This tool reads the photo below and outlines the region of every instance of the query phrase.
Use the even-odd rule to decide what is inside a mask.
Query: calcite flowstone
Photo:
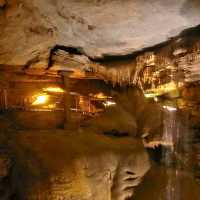
[[[148,170],[150,166],[147,154],[144,149],[141,141],[131,138],[114,138],[106,136],[89,133],[79,133],[73,134],[63,131],[50,131],[45,131],[33,132],[29,131],[19,132],[11,145],[14,151],[16,163],[13,172],[13,184],[14,182],[20,199],[40,200],[124,200],[134,194],[135,187],[141,182],[143,176]]]

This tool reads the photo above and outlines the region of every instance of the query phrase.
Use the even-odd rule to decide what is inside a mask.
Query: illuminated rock
[[[15,149],[16,167],[14,170],[14,182],[20,180],[21,184],[17,185],[17,190],[21,198],[30,199],[46,199],[53,200],[57,199],[78,200],[124,200],[134,195],[135,187],[140,184],[142,178],[149,168],[149,164],[148,157],[140,141],[130,138],[120,138],[114,139],[106,136],[83,132],[81,133],[73,134],[61,131],[43,131],[37,132],[25,131],[19,133],[16,138],[16,142],[13,148]]]

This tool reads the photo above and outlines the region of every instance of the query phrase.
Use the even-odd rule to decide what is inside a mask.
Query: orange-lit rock
[[[13,172],[14,173],[13,180],[14,183],[20,180],[21,184],[17,185],[17,189],[20,198],[31,199],[48,199],[53,200],[58,199],[77,200],[124,200],[134,195],[134,190],[141,182],[142,178],[149,168],[149,164],[148,157],[140,141],[130,138],[119,138],[115,139],[107,136],[84,132],[76,134],[57,130],[58,131],[41,131],[37,132],[31,131],[25,131],[21,132],[17,135],[12,147],[15,151],[16,167]]]

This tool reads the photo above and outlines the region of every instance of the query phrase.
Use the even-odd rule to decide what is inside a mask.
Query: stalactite
[[[199,81],[200,79],[200,72],[199,68],[200,64],[200,43],[196,43],[192,49],[191,53],[189,53],[183,56],[177,58],[176,61],[177,64],[180,69],[183,70],[185,77],[185,82],[192,82]]]

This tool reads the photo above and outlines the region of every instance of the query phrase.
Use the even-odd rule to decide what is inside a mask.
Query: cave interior
[[[46,0],[41,1],[41,5],[35,0],[35,7],[19,1],[0,0],[0,26],[5,34],[0,35],[0,77],[0,199],[5,200],[131,200],[200,200],[199,194],[200,174],[200,52],[200,26],[191,20],[191,27],[182,30],[165,40],[146,43],[142,46],[130,42],[131,50],[122,52],[110,40],[110,44],[102,39],[102,45],[91,36],[91,46],[82,46],[68,35],[65,42],[58,40],[47,48],[42,40],[48,42],[53,33],[51,29],[45,29],[34,21],[26,37],[30,39],[18,41],[18,35],[25,24],[21,23],[22,19],[31,15],[37,22],[36,10],[31,14],[29,9],[37,9],[45,5]],[[73,15],[67,18],[65,14],[66,10],[59,7],[59,13],[76,32],[81,42],[81,31],[86,22],[80,17]],[[91,2],[71,1],[79,12],[85,14],[81,8],[87,5],[89,7]],[[185,6],[194,10],[188,12],[188,17],[199,5],[197,0],[195,5],[187,1]],[[6,31],[12,31],[13,23],[18,23],[18,19],[20,23],[16,30],[16,37],[10,33],[6,36]],[[96,9],[103,7],[106,1],[95,1]],[[97,27],[88,23],[86,31],[96,31]],[[14,47],[9,42],[9,37],[19,45],[16,49],[11,51]],[[114,1],[108,1],[108,6],[115,6]],[[41,47],[33,43],[35,39],[41,43]],[[91,35],[83,34],[83,40]],[[106,43],[108,49],[102,49]],[[51,5],[48,12],[53,12]],[[199,14],[193,13],[197,19]],[[65,4],[60,0],[60,6]],[[115,53],[110,53],[110,47]],[[60,32],[66,31],[61,27]],[[23,46],[25,42],[29,46]],[[93,49],[93,45],[98,47]],[[37,51],[41,51],[38,56]]]

